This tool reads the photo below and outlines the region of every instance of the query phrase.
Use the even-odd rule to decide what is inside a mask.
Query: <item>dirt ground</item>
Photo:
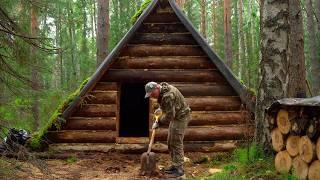
[[[139,176],[140,162],[140,158],[141,154],[130,154],[108,153],[88,153],[81,157],[81,158],[74,156],[65,160],[42,160],[35,163],[29,163],[21,162],[17,175],[21,179],[27,180],[28,179],[67,179],[98,180],[96,179],[114,180],[155,179],[166,179],[164,174],[160,173],[156,176],[152,177]],[[185,168],[187,179],[192,179],[197,176],[200,177],[208,174],[209,164],[207,163],[198,163],[206,157],[211,157],[215,154],[193,153],[186,153],[185,156],[190,159],[185,163]],[[160,168],[170,165],[169,155],[157,153],[158,160],[157,165]]]

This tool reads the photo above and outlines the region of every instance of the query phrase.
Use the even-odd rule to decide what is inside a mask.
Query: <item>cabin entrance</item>
[[[145,92],[144,83],[124,83],[121,85],[120,102],[120,110],[119,133],[119,137],[149,137],[149,98],[144,98]]]

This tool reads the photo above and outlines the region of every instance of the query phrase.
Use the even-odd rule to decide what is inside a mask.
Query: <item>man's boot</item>
[[[184,171],[183,166],[176,166],[178,167],[174,167],[172,171],[170,171],[170,174],[169,172],[167,177],[170,178],[176,178],[181,179],[179,178],[184,179],[185,179],[185,175]]]
[[[170,167],[162,169],[161,171],[165,172],[167,174],[171,174],[174,170],[175,172],[176,167],[172,165]]]

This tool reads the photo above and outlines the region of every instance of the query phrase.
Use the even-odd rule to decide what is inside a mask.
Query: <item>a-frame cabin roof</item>
[[[246,87],[241,84],[236,78],[230,69],[213,51],[206,41],[193,26],[192,24],[180,9],[174,0],[153,0],[143,12],[139,17],[136,22],[121,40],[108,56],[107,56],[81,91],[78,97],[73,100],[70,105],[66,108],[62,114],[62,117],[65,118],[69,117],[76,108],[79,103],[81,98],[88,92],[89,92],[108,70],[110,67],[112,62],[114,61],[121,51],[122,48],[130,41],[146,19],[151,12],[161,3],[169,3],[174,12],[181,22],[185,27],[192,35],[201,48],[215,65],[227,81],[251,111],[253,111],[254,107],[251,102],[247,97],[247,91]]]

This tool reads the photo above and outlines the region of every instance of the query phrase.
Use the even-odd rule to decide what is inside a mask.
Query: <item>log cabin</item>
[[[248,120],[248,113],[254,108],[247,95],[249,91],[236,78],[229,68],[214,52],[204,38],[200,35],[180,9],[174,0],[153,0],[138,18],[136,22],[108,56],[104,60],[90,79],[84,86],[76,98],[61,112],[61,116],[65,121],[60,128],[50,127],[44,136],[52,146],[64,145],[70,148],[81,145],[90,149],[96,145],[121,145],[125,147],[140,144],[145,148],[149,140],[150,130],[153,120],[152,116],[155,100],[144,98],[145,91],[144,86],[148,81],[167,82],[177,87],[185,97],[192,110],[192,118],[185,135],[185,151],[228,151],[235,148],[235,143],[250,137],[253,133],[250,120]],[[157,129],[155,138],[156,144],[165,144],[167,133],[167,126]]]

